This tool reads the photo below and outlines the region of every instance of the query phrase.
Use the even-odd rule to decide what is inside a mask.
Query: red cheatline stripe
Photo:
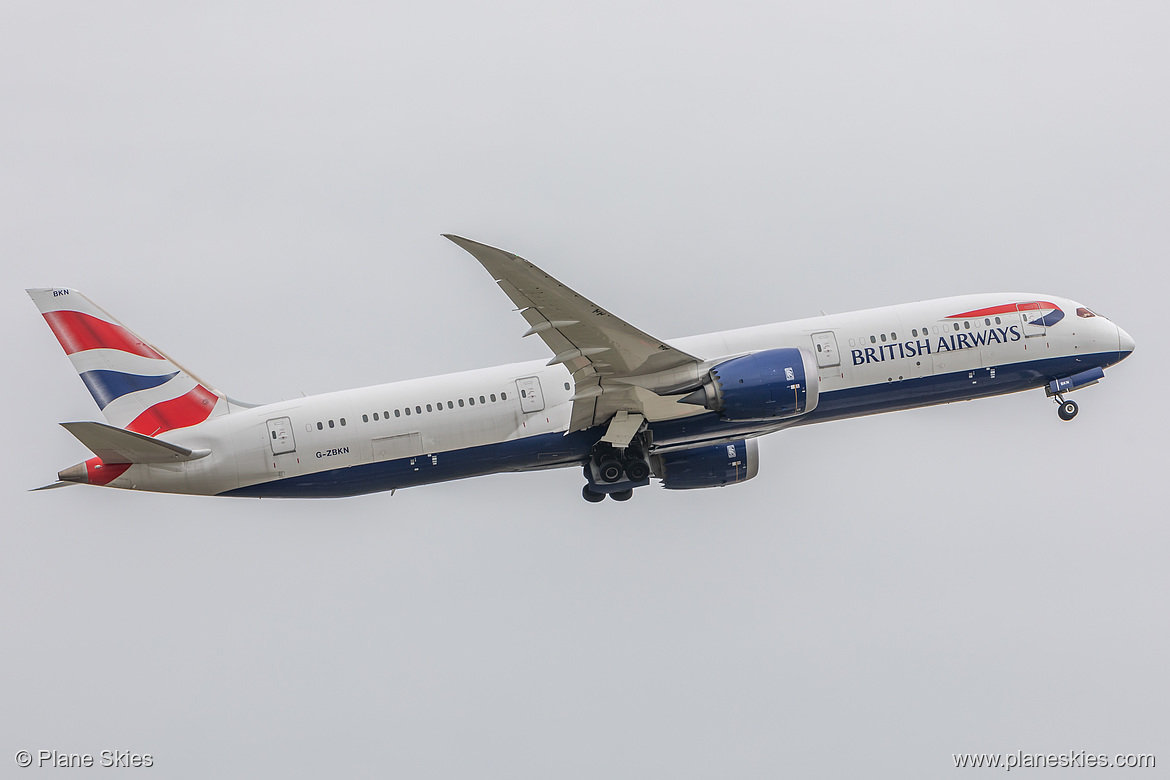
[[[128,470],[131,464],[103,464],[100,458],[95,457],[85,461],[88,483],[94,485],[107,485]]]
[[[43,313],[44,318],[67,354],[71,355],[75,353],[97,348],[116,349],[139,355],[144,357],[163,360],[162,356],[123,327],[80,312],[70,311],[55,311]]]
[[[1035,302],[1021,302],[1017,304],[1009,304],[977,310],[947,316],[954,319],[996,315],[1007,313],[1015,313],[1017,310],[1017,306],[1030,306],[1034,305],[1040,308],[1056,309],[1060,308],[1051,302],[1041,301]]]
[[[192,426],[204,421],[211,413],[218,399],[216,395],[202,386],[198,385],[185,395],[153,405],[133,420],[125,429],[150,436],[154,436],[165,431]]]

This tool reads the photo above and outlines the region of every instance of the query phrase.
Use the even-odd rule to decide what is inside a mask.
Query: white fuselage
[[[210,449],[210,456],[175,464],[134,464],[110,486],[167,492],[249,495],[349,495],[501,471],[576,465],[588,459],[588,445],[600,434],[567,435],[574,392],[572,378],[564,366],[531,361],[306,397],[255,407],[236,406],[195,426],[170,431],[160,438],[193,449]],[[709,362],[778,347],[802,347],[817,355],[820,404],[807,415],[779,424],[733,425],[704,408],[669,398],[651,398],[647,410],[656,442],[667,447],[754,436],[787,426],[1025,390],[1088,367],[1113,365],[1133,348],[1128,336],[1104,316],[1077,316],[1081,304],[1055,296],[1003,293],[945,298],[675,339],[669,343]],[[955,315],[1022,300],[1051,301],[1064,312],[1063,322],[1046,327],[1028,322],[1028,311],[955,319]],[[694,417],[695,425],[671,425]]]

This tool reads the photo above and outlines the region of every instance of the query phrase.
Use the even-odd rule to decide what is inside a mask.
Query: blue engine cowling
[[[819,387],[815,360],[809,351],[798,348],[780,348],[753,353],[723,362],[714,367],[700,389],[683,398],[680,402],[698,405],[719,413],[724,419],[742,421],[783,419],[807,413],[817,406]]]
[[[660,477],[666,489],[690,489],[716,487],[743,482],[756,476],[759,466],[758,445],[756,439],[704,446],[652,456],[652,463],[656,476]]]

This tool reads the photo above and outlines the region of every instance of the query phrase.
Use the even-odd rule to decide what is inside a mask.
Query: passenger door
[[[818,368],[826,368],[840,366],[840,358],[834,333],[830,330],[811,334]]]
[[[275,456],[295,452],[295,442],[290,417],[281,417],[268,420],[267,425],[272,454]]]
[[[1036,302],[1016,304],[1017,310],[1020,314],[1024,338],[1041,337],[1046,335],[1046,328],[1043,321],[1040,304]]]
[[[516,380],[517,389],[519,394],[521,408],[524,413],[530,413],[542,411],[544,407],[543,397],[538,377],[529,377]]]

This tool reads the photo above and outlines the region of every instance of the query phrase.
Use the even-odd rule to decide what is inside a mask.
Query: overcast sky
[[[1170,653],[1165,390],[1170,384],[1161,320],[1170,229],[1170,9],[1162,2],[472,3],[2,3],[0,9],[0,312],[8,338],[0,534],[0,766],[7,777],[18,749],[153,754],[152,777],[644,777],[946,777],[958,752],[1152,753],[1170,767]],[[518,253],[612,311],[661,338],[934,297],[1006,289],[1070,296],[1113,318],[1136,338],[1138,352],[1076,398],[1081,416],[1065,424],[1041,392],[796,429],[762,439],[760,476],[739,487],[686,493],[644,488],[628,504],[582,502],[579,470],[490,477],[344,500],[263,501],[164,496],[82,487],[28,494],[89,454],[56,422],[101,417],[23,288],[72,285],[233,397],[258,402],[546,356],[478,263],[438,234],[456,232]]]

